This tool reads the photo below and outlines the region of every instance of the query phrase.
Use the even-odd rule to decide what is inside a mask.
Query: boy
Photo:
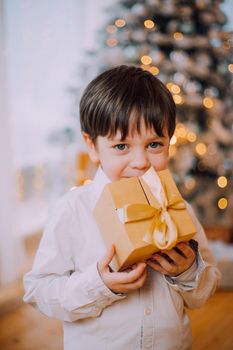
[[[64,320],[64,349],[74,350],[93,349],[98,350],[175,349],[179,350],[191,348],[191,337],[189,323],[183,306],[192,308],[201,307],[214,292],[219,278],[219,274],[207,245],[207,241],[202,228],[189,206],[189,210],[197,229],[195,239],[199,244],[199,253],[195,253],[188,243],[179,243],[176,248],[166,252],[167,255],[156,253],[146,262],[141,262],[122,272],[114,272],[110,270],[109,265],[114,255],[114,246],[106,249],[92,214],[93,209],[103,188],[106,183],[126,177],[141,176],[152,166],[157,171],[167,168],[169,144],[175,128],[175,106],[171,94],[161,82],[149,73],[133,66],[120,66],[102,73],[87,86],[80,103],[80,119],[83,136],[89,150],[90,158],[100,165],[93,182],[68,193],[57,204],[46,228],[38,250],[32,270],[25,277],[25,302],[35,304],[43,314]]]

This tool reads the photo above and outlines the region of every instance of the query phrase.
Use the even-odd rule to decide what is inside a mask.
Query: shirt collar
[[[97,170],[92,183],[93,189],[93,193],[96,198],[97,199],[98,199],[103,189],[106,184],[111,182],[111,181],[104,172],[100,166]]]
[[[93,193],[97,201],[101,194],[105,185],[111,182],[111,181],[104,172],[101,167],[100,165],[96,172],[92,183],[93,189]],[[151,166],[150,169],[143,175],[144,179],[149,185],[149,187],[151,183],[153,184],[155,175],[157,178],[158,176],[155,171]]]

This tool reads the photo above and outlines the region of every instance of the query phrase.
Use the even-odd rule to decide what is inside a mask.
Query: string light
[[[149,69],[150,72],[154,75],[158,75],[160,71],[158,67],[154,66],[151,66]]]
[[[204,107],[209,108],[207,109],[211,109],[214,105],[214,103],[213,99],[209,98],[211,97],[206,97],[203,99],[203,103]]]
[[[188,132],[187,135],[187,140],[190,142],[195,142],[197,138],[196,134],[193,132]]]
[[[150,71],[150,67],[151,68],[149,65],[145,65],[143,63],[140,67],[144,70],[146,71]]]
[[[141,61],[144,65],[148,65],[152,63],[152,58],[150,56],[146,55],[145,55],[141,57]]]
[[[223,210],[224,209],[227,207],[228,203],[227,199],[223,197],[218,200],[218,205],[219,209]]]
[[[106,29],[106,31],[110,34],[114,34],[117,30],[117,28],[113,25],[108,25]]]
[[[228,70],[232,73],[233,73],[233,64],[229,64],[228,66]]]
[[[113,47],[117,45],[118,43],[117,39],[113,38],[109,38],[109,40],[108,38],[106,42],[108,46]]]
[[[152,20],[145,20],[144,22],[144,26],[149,29],[150,29],[154,28],[155,24]]]
[[[173,83],[172,82],[168,82],[166,85],[166,86],[169,90],[170,92],[173,85]]]
[[[179,94],[181,90],[179,86],[178,85],[171,82],[167,83],[166,85],[170,92],[172,92],[174,94]]]
[[[183,100],[181,96],[179,95],[174,94],[173,97],[175,104],[182,104]]]
[[[177,129],[180,129],[183,128],[181,129],[185,128],[184,124],[182,123],[177,123],[176,126]]]
[[[199,153],[197,154],[201,156],[203,155],[207,152],[207,148],[205,144],[203,143],[198,143],[196,146],[196,152]]]
[[[228,182],[226,177],[225,176],[221,176],[217,179],[217,183],[220,188],[222,188],[226,187]]]
[[[116,20],[115,21],[115,25],[120,28],[124,27],[126,23],[124,19],[120,19],[120,18]]]
[[[179,86],[175,84],[172,84],[170,88],[170,91],[175,94],[179,94],[181,90]]]
[[[182,123],[178,123],[176,127],[175,133],[177,137],[181,138],[185,138],[187,134],[187,132],[185,127]]]
[[[183,34],[179,32],[175,32],[173,35],[174,39],[178,41],[184,40],[183,39]]]

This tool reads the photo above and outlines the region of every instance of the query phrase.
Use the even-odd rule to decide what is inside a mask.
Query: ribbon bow
[[[129,223],[131,222],[144,220],[149,218],[153,218],[149,230],[143,238],[145,242],[156,245],[160,249],[170,249],[176,244],[178,235],[177,228],[168,211],[169,209],[176,210],[182,210],[186,208],[181,196],[175,196],[168,201],[167,196],[165,196],[163,205],[161,206],[158,201],[155,207],[148,204],[131,204],[123,206],[124,219],[124,223]]]

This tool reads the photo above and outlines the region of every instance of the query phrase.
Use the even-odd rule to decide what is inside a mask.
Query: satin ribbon
[[[182,210],[186,208],[185,204],[181,196],[173,196],[173,198],[169,198],[164,192],[163,204],[161,206],[157,200],[156,206],[152,206],[148,204],[132,204],[124,206],[123,210],[124,218],[124,223],[136,222],[150,218],[154,218],[153,219],[150,226],[148,231],[143,238],[143,242],[144,241],[148,243],[153,244],[160,249],[170,249],[175,246],[177,242],[178,234],[177,228],[168,211],[171,209],[174,210]]]

